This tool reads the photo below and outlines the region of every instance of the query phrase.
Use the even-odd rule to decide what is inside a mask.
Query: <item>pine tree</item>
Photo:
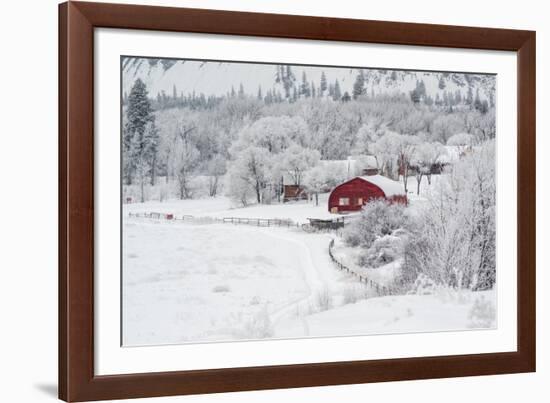
[[[470,85],[468,88],[466,99],[465,101],[466,105],[470,106],[471,107],[473,103],[473,93],[472,88]]]
[[[231,88],[230,97],[233,98],[237,95],[236,94],[234,87],[232,86]]]
[[[479,94],[479,87],[476,91],[475,99],[474,102],[474,106],[475,110],[480,111],[480,113],[482,109],[482,105]]]
[[[262,92],[261,84],[258,88],[258,90],[257,99],[261,101],[263,99]]]
[[[146,125],[154,119],[150,102],[148,96],[146,85],[139,77],[135,82],[128,97],[128,106],[126,112],[126,123],[124,128],[123,149],[124,173],[127,184],[131,184],[134,176],[137,164],[137,158],[142,151],[144,146],[143,141]]]
[[[324,93],[327,89],[327,81],[325,73],[324,74],[324,70],[321,75],[320,84],[320,94],[319,94],[321,97],[324,96]]]
[[[239,84],[238,97],[242,99],[243,98],[245,97],[244,88],[242,83]]]
[[[332,83],[328,85],[328,93],[329,97],[333,97],[334,95],[334,83],[333,85]]]
[[[280,65],[276,66],[275,83],[277,83],[277,84],[281,82],[281,74],[280,72],[282,68],[282,66],[278,66]]]
[[[462,102],[462,96],[460,90],[456,90],[455,95],[455,103],[456,105],[460,105]]]
[[[300,86],[300,95],[306,97],[310,97],[311,93],[310,92],[310,88],[309,84],[307,80],[306,72],[304,70],[302,73],[302,82]]]
[[[334,89],[333,98],[335,101],[340,100],[342,96],[340,86],[338,80],[336,80],[334,85]]]
[[[173,97],[172,95],[173,100],[176,100],[177,98],[177,91],[175,83],[173,86]]]
[[[353,87],[353,99],[356,99],[361,96],[365,93],[365,87],[364,89],[365,81],[364,74],[362,70],[360,70],[356,77]]]
[[[159,135],[159,131],[155,123],[154,119],[146,126],[143,139],[143,150],[142,150],[144,159],[148,167],[150,178],[150,183],[153,187],[155,184],[157,163],[158,149],[160,136]]]
[[[342,99],[341,97],[342,102],[347,102],[351,101],[351,97],[347,91],[346,91],[342,97]]]
[[[446,84],[444,80],[443,76],[441,76],[438,83],[438,86],[440,90],[444,90],[446,88]]]
[[[283,70],[283,66],[281,66],[281,72],[285,71],[284,72],[283,76],[282,74],[282,79],[283,85],[285,92],[285,98],[289,99],[291,95],[290,91],[292,88],[296,79],[290,65],[286,65],[286,71]]]

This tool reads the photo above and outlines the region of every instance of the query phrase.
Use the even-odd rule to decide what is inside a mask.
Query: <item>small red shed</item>
[[[376,175],[356,177],[335,187],[329,196],[328,205],[328,210],[333,213],[356,211],[360,210],[365,204],[374,199],[384,199],[398,203],[407,204],[407,197],[402,184],[398,182],[378,174]]]

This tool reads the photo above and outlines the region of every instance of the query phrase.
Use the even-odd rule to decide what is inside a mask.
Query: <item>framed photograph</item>
[[[528,31],[79,2],[67,2],[59,7],[59,398],[69,402],[527,372],[535,371],[535,32]]]

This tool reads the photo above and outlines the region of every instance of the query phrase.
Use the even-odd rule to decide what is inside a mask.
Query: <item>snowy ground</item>
[[[328,212],[327,204],[328,194],[321,194],[319,197],[319,205],[315,205],[314,201],[302,201],[283,203],[276,203],[268,205],[253,205],[245,207],[235,207],[229,198],[222,196],[210,198],[183,200],[172,200],[163,202],[155,201],[151,201],[143,203],[127,204],[123,204],[123,212],[126,217],[128,213],[145,212],[172,213],[178,216],[187,215],[191,215],[199,217],[213,217],[222,218],[226,217],[284,219],[289,219],[298,223],[304,223],[308,222],[307,218],[313,218],[332,219],[336,216]]]
[[[124,204],[123,210],[123,345],[139,345],[267,338],[281,338],[456,330],[494,327],[495,292],[476,293],[441,290],[428,295],[412,295],[379,297],[353,276],[337,270],[328,255],[328,245],[335,233],[307,233],[298,228],[259,228],[254,226],[144,219],[129,217],[130,212],[154,212],[217,218],[232,217],[289,219],[298,223],[307,222],[307,218],[335,218],[327,210],[327,193],[319,196],[319,206],[307,201],[236,208],[227,197]],[[380,284],[390,283],[400,266],[392,264],[376,269],[355,268]],[[416,196],[416,179],[409,178],[409,197],[411,210],[427,201],[424,195],[436,186],[439,178],[434,176],[431,187],[424,178],[420,196]],[[337,240],[334,253],[338,260],[354,269],[354,253]]]
[[[377,298],[353,277],[337,270],[329,259],[327,249],[331,234],[305,233],[299,229],[263,228],[217,224],[200,225],[162,220],[158,222],[125,217],[124,221],[123,280],[123,334],[124,346],[249,339],[330,336],[399,332],[451,330],[494,326],[491,315],[487,318],[469,317],[473,306],[482,296],[491,303],[494,299],[494,293],[450,293],[424,296],[413,295]]]

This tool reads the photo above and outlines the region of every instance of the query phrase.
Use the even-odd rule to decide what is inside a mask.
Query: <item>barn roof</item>
[[[364,176],[360,176],[359,178],[366,181],[371,183],[377,186],[385,193],[386,197],[389,197],[399,195],[406,195],[403,186],[400,182],[393,180],[381,175],[377,174],[378,175]]]

